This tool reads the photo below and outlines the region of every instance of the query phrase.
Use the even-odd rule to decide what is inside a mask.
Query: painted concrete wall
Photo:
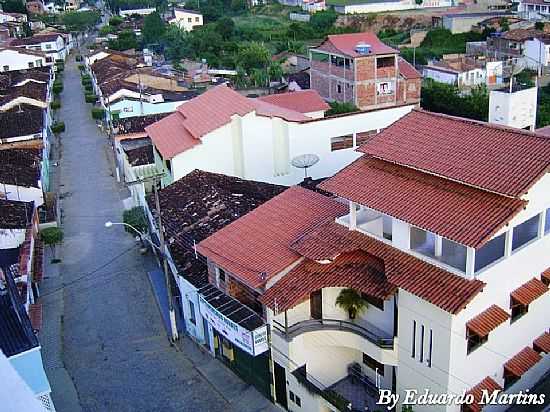
[[[530,69],[538,70],[541,65],[548,66],[550,59],[550,45],[547,45],[537,39],[525,41],[524,45],[523,54],[528,58],[524,61]]]
[[[25,50],[22,48],[20,52],[12,50],[4,50],[0,51],[0,71],[3,72],[7,71],[24,70],[29,69],[29,63],[33,63],[33,67],[49,66],[53,65],[53,61],[48,63],[46,61],[46,57],[36,56],[38,55],[25,54]]]
[[[175,111],[177,107],[184,103],[183,101],[173,102],[152,103],[145,101],[140,102],[140,101],[124,99],[110,105],[110,109],[111,113],[118,111],[118,118],[128,118],[132,117],[165,113],[170,113]]]
[[[36,396],[52,392],[47,378],[43,368],[40,347],[37,347],[30,350],[13,356],[9,358],[10,363],[26,383]]]

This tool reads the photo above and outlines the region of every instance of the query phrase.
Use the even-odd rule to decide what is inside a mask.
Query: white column
[[[512,251],[512,245],[513,229],[511,228],[506,232],[505,245],[505,256],[508,257],[511,255]]]
[[[474,276],[475,268],[475,249],[471,247],[467,247],[466,266],[466,274],[469,278]]]
[[[356,228],[356,221],[357,217],[356,208],[356,203],[350,200],[349,205],[350,212],[349,215],[349,229],[351,230],[355,230]]]
[[[435,235],[435,257],[441,257],[442,255],[442,237],[438,235]]]

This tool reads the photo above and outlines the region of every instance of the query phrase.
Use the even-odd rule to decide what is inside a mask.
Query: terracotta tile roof
[[[541,360],[542,356],[530,347],[526,347],[512,358],[507,361],[504,365],[505,372],[517,377],[521,377],[525,373],[532,367]]]
[[[28,313],[32,327],[32,328],[35,333],[39,332],[42,328],[43,318],[43,308],[42,303],[34,303],[29,305]]]
[[[423,229],[436,233],[446,238],[471,247],[479,247],[503,226],[525,206],[524,201],[494,194],[413,169],[401,166],[365,155],[319,185],[319,188],[412,224]]]
[[[541,274],[541,281],[546,282],[548,285],[550,282],[550,267],[543,272]]]
[[[533,349],[537,351],[538,352],[550,353],[550,332],[546,331],[548,332],[545,332],[536,339],[534,340],[533,345]]]
[[[32,278],[33,282],[41,282],[43,279],[43,275],[44,253],[44,249],[42,241],[36,238],[34,243],[33,266],[33,273]]]
[[[533,29],[514,29],[506,32],[502,34],[501,38],[508,40],[517,41],[522,42],[533,38],[539,36],[544,35],[544,31]]]
[[[469,330],[482,337],[487,335],[493,330],[510,318],[510,316],[505,310],[500,307],[496,305],[492,305],[487,309],[469,321],[468,321],[466,325]]]
[[[314,112],[319,111],[324,111],[330,109],[330,106],[324,101],[316,90],[311,89],[309,90],[305,90],[285,93],[275,94],[259,97],[258,100],[264,101],[278,106],[302,113]]]
[[[358,149],[361,152],[395,163],[426,171],[479,188],[513,197],[520,197],[545,173],[550,164],[550,140],[534,133],[446,115],[417,110],[413,110],[384,130]]]
[[[44,118],[43,109],[25,104],[23,104],[8,111],[0,112],[0,123],[3,127],[0,127],[0,139],[5,139],[24,136],[33,135],[41,133],[44,125]]]
[[[342,215],[346,209],[344,205],[318,193],[297,186],[293,186],[201,242],[198,246],[199,252],[233,274],[237,279],[253,288],[261,288],[267,281],[300,258],[299,254],[290,249],[290,243],[309,227]]]
[[[50,34],[40,34],[31,36],[31,37],[15,39],[10,42],[10,46],[19,46],[39,44],[43,42],[51,42],[56,41],[58,37],[64,37],[59,33],[52,33]]]
[[[281,311],[289,309],[302,301],[312,292],[329,287],[341,287],[352,288],[361,292],[380,299],[385,299],[394,294],[397,288],[388,281],[384,273],[383,263],[377,258],[363,251],[358,250],[342,254],[329,264],[323,264],[310,260],[306,260],[293,269],[264,293],[260,300],[266,305]]]
[[[422,78],[422,75],[414,68],[415,67],[401,57],[399,57],[398,62],[398,69],[401,76],[406,79],[418,79]]]
[[[171,115],[145,128],[157,148],[164,158],[171,158],[191,148],[200,143],[200,139],[205,135],[231,122],[231,117],[235,115],[243,116],[253,111],[259,116],[280,117],[289,121],[302,121],[310,119],[299,112],[284,108],[260,100],[246,98],[225,85],[220,85],[207,90],[206,92],[182,105]]]
[[[25,229],[31,223],[34,210],[34,202],[27,202],[12,200],[8,200],[0,198],[0,229]]]
[[[0,183],[29,187],[39,188],[41,160],[41,151],[37,149],[16,149],[0,150]]]
[[[314,228],[308,231],[291,245],[292,249],[301,255],[313,260],[332,260],[342,253],[360,249],[384,261],[384,269],[389,282],[452,314],[460,312],[483,288],[485,284],[479,280],[470,280],[451,273],[417,258],[371,237],[356,231],[351,231],[342,225],[332,221]]]
[[[519,303],[524,305],[528,305],[535,300],[543,295],[548,291],[548,287],[537,278],[534,278],[529,281],[518,288],[511,293],[512,298]]]
[[[43,102],[45,103],[47,98],[48,86],[46,83],[27,82],[20,86],[14,86],[8,89],[7,92],[0,97],[0,104],[3,105],[10,102],[15,99],[19,97],[25,97]]]
[[[120,118],[116,120],[113,120],[113,127],[115,130],[117,135],[132,134],[136,133],[145,132],[145,128],[150,125],[170,115],[170,113],[161,113],[157,114],[142,116],[137,116],[125,118]]]
[[[388,46],[378,39],[378,37],[373,32],[363,32],[361,33],[354,33],[334,35],[329,35],[325,41],[317,48],[321,50],[327,49],[329,52],[333,48],[345,55],[352,57],[360,57],[365,56],[356,52],[355,49],[358,43],[364,43],[371,46],[371,55],[382,54],[395,54],[400,52]]]
[[[287,187],[261,182],[251,181],[229,176],[199,170],[195,170],[159,191],[159,198],[163,221],[171,254],[178,268],[178,272],[198,288],[208,282],[206,266],[202,260],[196,257],[193,248],[193,243],[198,243],[280,193]]]
[[[484,393],[490,395],[495,391],[501,391],[503,388],[489,376],[488,376],[479,383],[471,389],[466,393],[467,395],[471,394],[474,398],[474,402],[468,405],[468,410],[472,412],[480,412],[484,405],[480,403],[482,399]]]
[[[543,135],[549,137],[550,137],[550,125],[547,125],[547,126],[540,128],[539,128],[534,131],[538,134]]]

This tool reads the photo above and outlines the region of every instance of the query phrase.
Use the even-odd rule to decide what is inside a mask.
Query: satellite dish
[[[319,160],[320,160],[318,156],[314,154],[304,154],[295,157],[291,160],[291,164],[295,167],[304,169],[305,177],[306,179],[307,177],[307,169],[312,166],[319,162]]]

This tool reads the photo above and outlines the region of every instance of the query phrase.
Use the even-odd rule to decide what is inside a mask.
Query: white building
[[[196,11],[179,8],[174,8],[174,17],[169,20],[169,24],[175,24],[182,29],[186,31],[193,31],[194,27],[203,25],[203,18],[202,14]]]
[[[60,33],[50,33],[46,34],[38,34],[31,37],[25,38],[14,39],[10,42],[10,46],[22,48],[35,51],[41,51],[55,60],[65,60],[68,53],[66,42],[64,36]]]
[[[157,169],[166,173],[165,185],[180,178],[195,169],[199,169],[253,180],[285,185],[295,184],[303,180],[305,170],[292,167],[291,160],[305,154],[313,154],[319,157],[319,162],[307,170],[307,175],[316,178],[330,176],[357,158],[359,154],[353,149],[369,136],[386,127],[413,109],[415,104],[327,118],[318,118],[320,113],[329,108],[314,90],[289,93],[284,96],[254,99],[246,98],[226,86],[222,85],[213,88],[179,107],[175,113],[146,128],[154,144]]]
[[[550,61],[550,36],[539,36],[532,39],[526,40],[524,43],[523,54],[528,59],[525,59],[526,66],[534,70],[541,70],[549,65]]]
[[[54,59],[45,53],[40,51],[29,50],[13,47],[0,47],[0,72],[6,72],[20,70],[26,70],[30,68],[50,66],[54,65]]]
[[[534,131],[536,126],[537,101],[538,87],[532,87],[527,89],[510,91],[509,87],[504,87],[503,89],[490,91],[489,102],[489,115],[488,119],[490,123],[499,124],[499,125]]]
[[[423,77],[431,79],[438,82],[455,85],[460,88],[471,87],[482,85],[494,85],[502,82],[503,69],[502,62],[494,62],[478,61],[463,57],[446,59],[435,61],[423,67]]]
[[[128,17],[132,15],[139,15],[143,16],[154,13],[156,10],[156,8],[138,8],[134,9],[128,9],[122,10],[122,8],[119,12],[119,15],[123,17]]]
[[[452,0],[425,0],[419,5],[413,0],[365,1],[364,3],[357,1],[343,2],[345,3],[336,2],[333,5],[330,0],[326,0],[326,7],[334,6],[335,11],[342,14],[357,14],[383,12],[403,10],[417,9],[421,8],[448,7],[452,6]]]

